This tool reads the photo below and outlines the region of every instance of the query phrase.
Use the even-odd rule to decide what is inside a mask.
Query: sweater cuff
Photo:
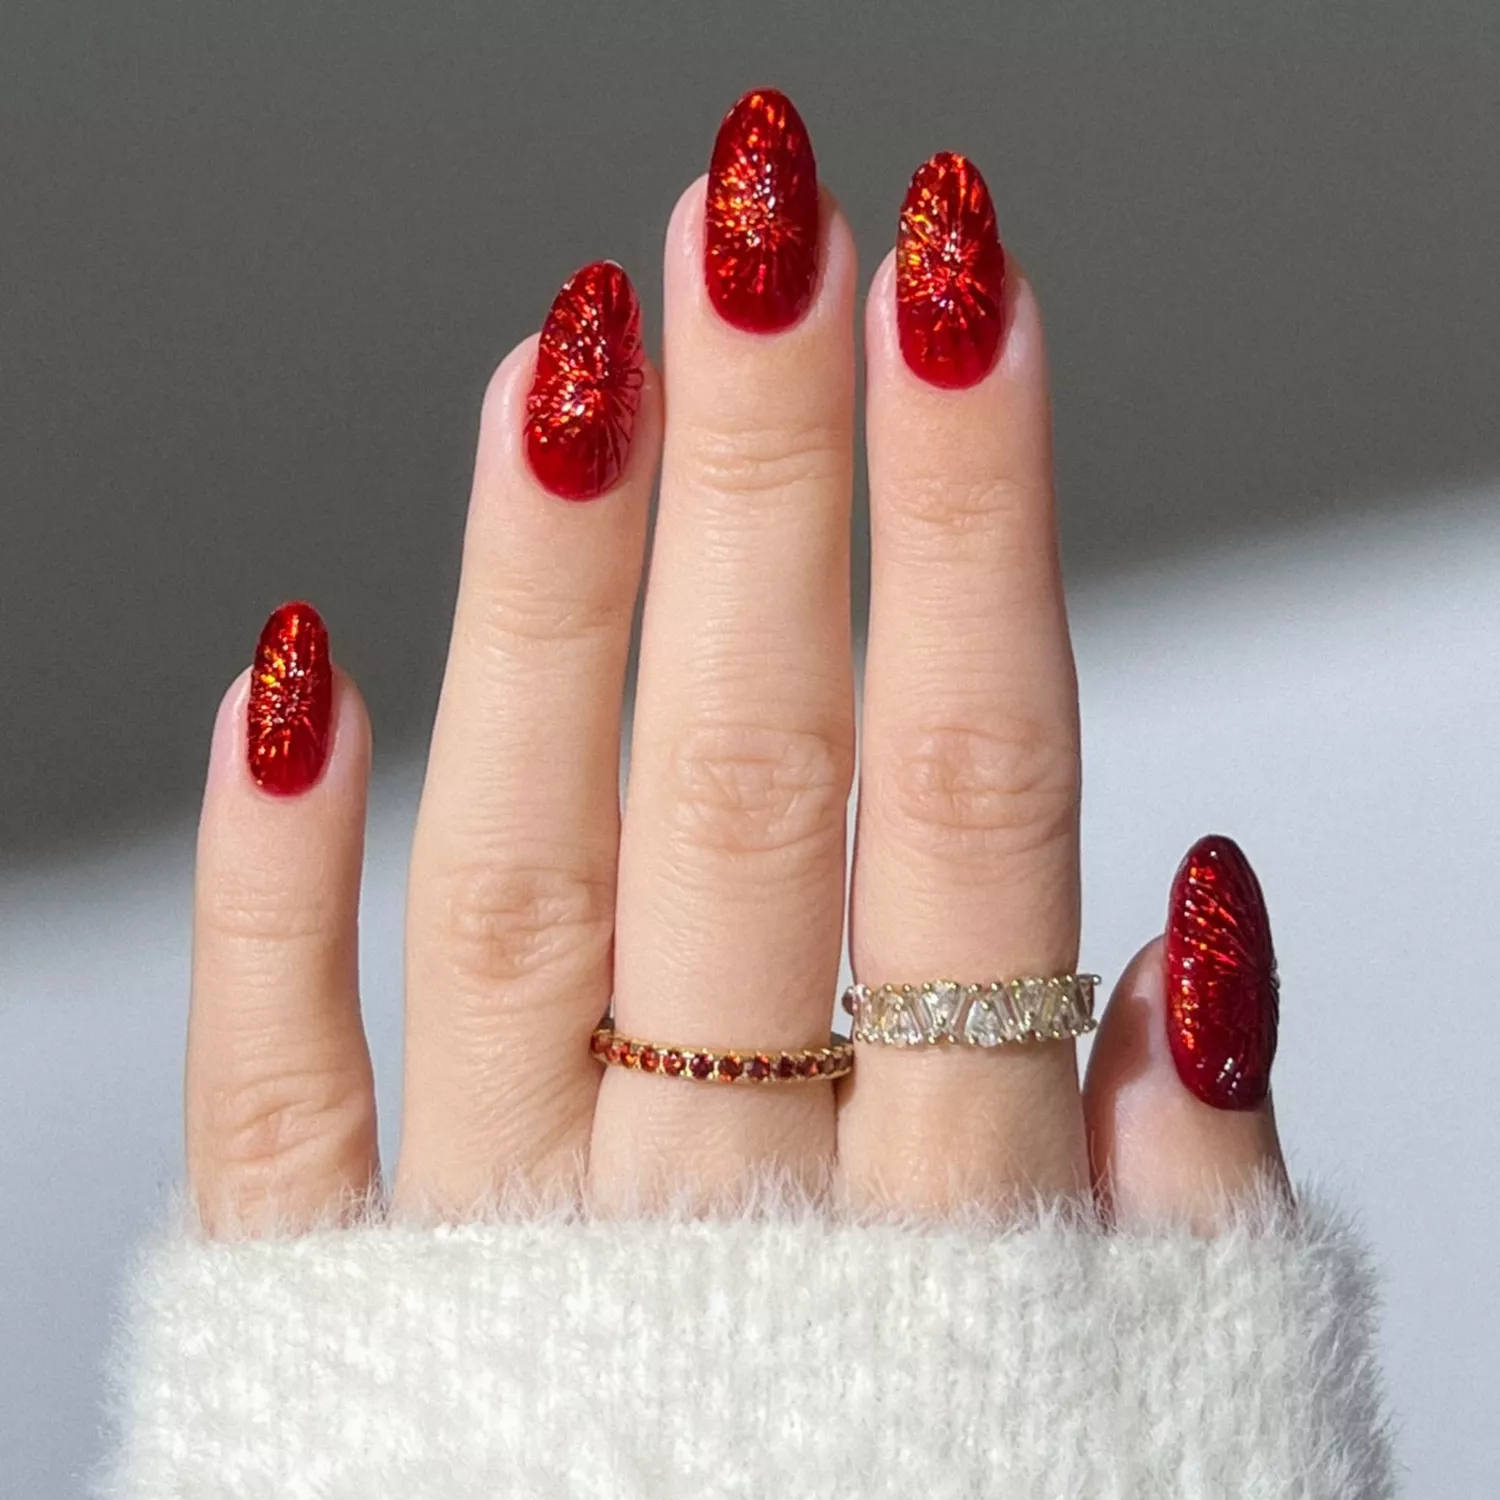
[[[1312,1203],[1297,1216],[1264,1206],[1207,1240],[1176,1227],[1124,1235],[1048,1214],[1018,1228],[841,1222],[795,1209],[722,1220],[511,1218],[440,1228],[372,1224],[277,1241],[215,1243],[181,1232],[149,1245],[133,1277],[117,1368],[117,1449],[97,1492],[111,1500],[277,1500],[304,1495],[326,1500],[496,1500],[501,1497],[643,1500],[716,1497],[990,1497],[1012,1500],[1205,1500],[1215,1496],[1380,1500],[1394,1492],[1388,1438],[1372,1351],[1371,1278],[1362,1251],[1339,1217]]]

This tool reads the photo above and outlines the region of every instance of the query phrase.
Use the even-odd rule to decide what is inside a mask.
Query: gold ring
[[[670,1045],[621,1036],[607,1021],[596,1028],[589,1043],[592,1055],[606,1064],[688,1081],[742,1084],[774,1084],[836,1079],[850,1072],[855,1050],[845,1038],[832,1033],[827,1046],[802,1049],[734,1050]]]
[[[843,1006],[853,1019],[852,1040],[865,1043],[896,1046],[915,1046],[949,1044],[990,1048],[1015,1043],[1072,1039],[1093,1029],[1094,988],[1100,978],[1089,973],[1042,977],[1025,977],[975,984],[944,980],[916,984],[852,985],[844,992]]]

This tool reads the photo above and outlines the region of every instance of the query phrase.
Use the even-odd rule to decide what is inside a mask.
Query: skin
[[[825,196],[820,279],[808,314],[779,335],[744,334],[719,320],[702,287],[702,180],[681,198],[666,234],[664,376],[649,370],[626,472],[611,492],[585,505],[559,503],[530,476],[520,435],[536,340],[516,348],[493,376],[483,406],[459,597],[411,862],[403,1135],[390,1186],[396,1212],[455,1219],[510,1182],[544,1193],[580,1182],[602,1212],[665,1199],[722,1202],[763,1169],[838,1187],[855,1205],[937,1214],[1029,1196],[1088,1198],[1122,1222],[1181,1214],[1208,1230],[1226,1199],[1262,1176],[1286,1180],[1270,1104],[1242,1113],[1212,1110],[1181,1086],[1165,1042],[1160,944],[1142,950],[1109,1005],[1082,1090],[1071,1043],[985,1051],[866,1048],[843,1084],[734,1089],[678,1083],[594,1063],[586,1039],[613,994],[621,1031],[664,1041],[767,1048],[826,1041],[846,912],[845,839],[856,730],[849,600],[857,271],[848,224]],[[901,361],[889,258],[874,275],[864,309],[872,561],[857,840],[847,907],[855,972],[867,983],[1067,971],[1076,965],[1079,932],[1077,699],[1057,555],[1047,378],[1040,312],[1026,278],[1012,263],[1008,332],[995,370],[965,392],[927,387]],[[377,1178],[373,1094],[356,993],[355,926],[369,752],[369,725],[355,686],[339,677],[330,761],[315,788],[291,800],[262,793],[244,765],[244,678],[229,689],[216,724],[200,835],[186,1113],[189,1178],[210,1233],[294,1228],[348,1208]],[[661,496],[644,620],[626,813],[619,814],[620,711],[649,501],[659,463]]]

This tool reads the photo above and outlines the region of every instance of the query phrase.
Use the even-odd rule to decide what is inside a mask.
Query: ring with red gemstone
[[[1056,976],[1015,978],[972,984],[943,980],[915,984],[851,985],[844,994],[843,1006],[853,1019],[853,1041],[894,1046],[925,1046],[947,1044],[991,1048],[1009,1044],[1072,1039],[1094,1029],[1094,991],[1100,977],[1090,974],[1068,974]]]
[[[783,1084],[837,1079],[850,1072],[855,1053],[850,1042],[834,1032],[826,1046],[800,1049],[721,1049],[663,1044],[622,1036],[606,1021],[591,1034],[590,1051],[601,1063],[694,1082],[733,1084]]]

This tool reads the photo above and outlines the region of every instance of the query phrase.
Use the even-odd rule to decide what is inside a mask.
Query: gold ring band
[[[958,1045],[991,1048],[1009,1044],[1072,1039],[1093,1029],[1094,988],[1100,977],[1089,974],[1069,974],[1057,976],[1019,978],[975,984],[944,980],[919,984],[851,985],[844,994],[843,1006],[853,1019],[852,1039],[858,1042],[891,1046]]]
[[[590,1042],[591,1053],[604,1064],[690,1081],[732,1084],[775,1084],[837,1079],[850,1072],[855,1054],[849,1040],[832,1033],[828,1046],[802,1049],[734,1050],[670,1045],[621,1036],[606,1022],[595,1029]]]

